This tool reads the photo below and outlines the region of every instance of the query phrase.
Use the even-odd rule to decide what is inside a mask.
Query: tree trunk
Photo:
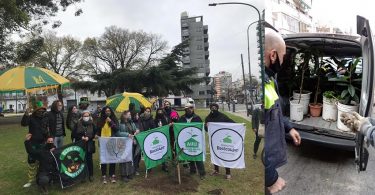
[[[58,99],[62,104],[63,108],[62,106],[64,112],[64,108],[63,95],[61,85],[58,87],[57,93],[58,97]]]

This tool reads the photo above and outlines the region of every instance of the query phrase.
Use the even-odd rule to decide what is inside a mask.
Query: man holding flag
[[[188,103],[185,107],[185,114],[180,117],[179,122],[180,123],[203,122],[201,118],[197,115],[194,112],[194,107],[192,104]],[[197,168],[201,179],[204,179],[206,173],[205,170],[203,161],[191,161],[189,162],[190,168],[190,174],[196,174],[197,170]]]

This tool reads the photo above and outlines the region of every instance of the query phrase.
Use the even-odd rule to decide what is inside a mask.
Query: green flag
[[[170,145],[170,140],[169,127],[168,125],[150,130],[143,132],[140,133],[135,136],[144,154],[144,159],[146,168],[149,169],[157,166],[161,164],[167,160],[168,158],[171,159],[172,155]]]
[[[205,159],[205,135],[203,131],[204,127],[203,123],[174,123],[174,132],[176,143],[176,153],[179,154],[179,160],[194,161],[204,161]],[[183,149],[181,153],[179,152]]]

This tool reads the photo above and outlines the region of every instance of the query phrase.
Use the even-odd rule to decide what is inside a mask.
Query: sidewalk
[[[229,111],[224,111],[225,113],[229,113],[243,118],[244,119],[249,121],[250,123],[251,121],[251,115],[247,116],[246,110],[240,110],[235,112]]]

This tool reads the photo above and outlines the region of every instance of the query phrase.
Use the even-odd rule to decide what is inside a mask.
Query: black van
[[[320,81],[318,95],[318,102],[322,103],[322,94],[326,91],[336,91],[340,97],[345,89],[345,83],[335,82],[340,77],[356,77],[350,81],[356,89],[359,112],[362,116],[372,116],[374,103],[374,89],[375,85],[374,80],[375,71],[374,62],[374,55],[372,35],[370,28],[369,21],[361,16],[357,16],[357,36],[334,34],[302,33],[284,35],[287,50],[285,58],[284,56],[283,68],[277,76],[280,94],[283,104],[283,111],[285,116],[290,116],[290,100],[293,95],[293,90],[300,89],[302,64],[306,55],[311,55],[310,60],[308,64],[309,68],[305,69],[303,89],[312,92],[310,100],[311,104],[314,100],[318,80],[318,76],[313,72],[320,68],[324,67],[324,74],[320,74]],[[355,144],[355,133],[338,129],[337,122],[323,120],[322,117],[311,117],[308,113],[301,121],[289,120],[292,124],[300,133],[303,142],[313,142],[330,147],[350,150],[354,150]],[[350,72],[350,66],[356,59],[358,62],[354,72]],[[342,72],[340,67],[346,69]]]

